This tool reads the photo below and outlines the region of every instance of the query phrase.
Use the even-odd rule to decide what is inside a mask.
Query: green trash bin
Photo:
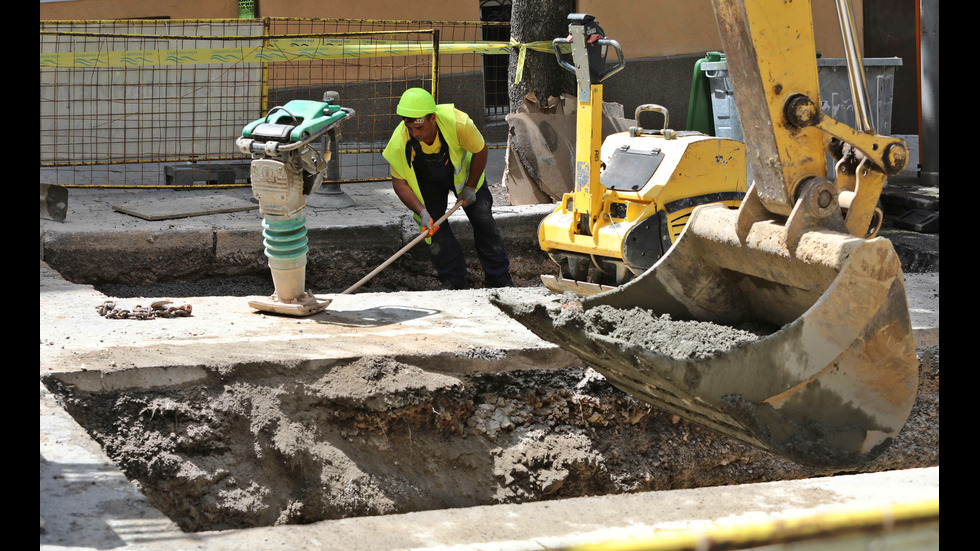
[[[705,57],[695,63],[690,96],[686,129],[701,132],[708,135],[715,135],[715,128],[711,94],[712,90],[711,84],[702,64],[719,62],[724,60],[723,54],[719,52],[707,52]]]

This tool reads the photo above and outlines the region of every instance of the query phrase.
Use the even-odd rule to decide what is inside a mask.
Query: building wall
[[[234,0],[202,0],[191,2],[176,0],[134,1],[107,0],[61,0],[57,1],[41,1],[40,6],[40,20],[90,20],[113,19],[152,19],[159,18],[182,19],[214,19],[237,18],[239,14],[238,2]]]
[[[865,28],[866,32],[864,56],[869,57],[900,57],[903,65],[897,69],[895,75],[894,100],[892,116],[892,131],[896,134],[918,134],[918,92],[919,72],[917,66],[916,40],[919,33],[917,21],[918,2],[892,2],[888,0],[865,0],[866,8]]]
[[[448,2],[440,0],[420,0],[413,2],[385,0],[360,0],[356,2],[329,0],[255,0],[258,17],[332,18],[357,19],[429,20],[450,21],[480,21],[479,0],[463,0]],[[187,19],[237,18],[239,14],[238,0],[200,0],[193,2],[177,0],[162,0],[153,2],[125,0],[63,0],[40,2],[40,20],[78,19],[162,18]]]
[[[610,37],[619,41],[627,58],[642,58],[700,53],[721,48],[710,0],[578,0],[578,11],[595,15]],[[480,21],[479,0],[416,0],[412,2],[385,0],[360,0],[356,2],[331,0],[255,0],[259,17],[329,18],[458,21]],[[40,2],[40,19],[90,19],[151,18],[168,17],[172,19],[238,18],[238,2],[234,0],[199,0],[195,2],[176,0],[160,0],[152,2],[121,0],[64,0]],[[818,49],[827,57],[841,57],[843,53],[837,22],[834,0],[813,0],[814,22]],[[853,0],[857,28],[862,29],[863,0]]]
[[[357,2],[329,0],[259,0],[259,15],[263,17],[285,17],[406,20],[465,21],[480,21],[479,0],[418,0],[409,2],[386,0],[358,0]]]
[[[721,41],[717,30],[710,0],[578,0],[578,11],[595,15],[609,37],[619,41],[627,59],[696,54],[721,49]],[[256,0],[259,17],[472,21],[480,21],[479,0],[416,0],[412,2],[385,0],[360,0],[356,2],[323,0]],[[61,19],[107,19],[168,17],[172,19],[238,18],[238,2],[234,0],[201,0],[194,2],[175,0],[161,0],[153,2],[138,2],[114,0],[65,0],[41,2],[40,7],[40,20]],[[825,57],[842,57],[843,53],[834,0],[813,0],[814,25],[817,49]],[[853,4],[857,29],[863,29],[863,0],[855,0]]]
[[[627,59],[692,54],[702,54],[708,51],[720,51],[722,47],[715,20],[711,0],[578,0],[579,11],[594,15],[609,37],[619,42]],[[812,0],[812,6],[816,47],[824,57],[843,57],[844,53],[834,0]],[[863,17],[863,0],[852,1],[860,41]]]

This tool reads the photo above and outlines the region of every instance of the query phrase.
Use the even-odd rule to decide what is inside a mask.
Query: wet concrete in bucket
[[[617,308],[606,305],[599,305],[584,311],[574,296],[566,293],[561,300],[563,309],[553,318],[557,327],[567,323],[581,322],[588,333],[605,336],[645,348],[675,359],[705,359],[721,355],[744,343],[751,342],[777,331],[779,327],[760,324],[743,324],[739,326],[731,326],[701,321],[675,320],[666,314],[660,314],[641,308]]]

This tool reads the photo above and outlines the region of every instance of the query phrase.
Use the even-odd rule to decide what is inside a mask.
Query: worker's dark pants
[[[472,226],[476,251],[485,275],[485,285],[489,287],[511,286],[512,282],[509,270],[509,259],[503,245],[499,230],[492,215],[493,198],[488,185],[484,184],[477,192],[476,203],[462,207]],[[461,289],[465,287],[466,262],[463,252],[447,220],[431,238],[430,258],[444,288]],[[420,189],[426,209],[434,222],[448,210],[448,192],[455,193],[451,163],[447,169],[430,165],[429,178],[422,178],[418,171]]]

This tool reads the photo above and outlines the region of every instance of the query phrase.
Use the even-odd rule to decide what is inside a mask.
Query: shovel
[[[361,279],[340,293],[342,295],[350,294],[373,278],[400,257],[430,235],[429,230],[423,230],[420,234],[385,261]],[[457,210],[465,203],[460,199],[442,216],[434,222],[433,226],[435,231],[443,223]],[[318,300],[324,301],[326,306],[333,300],[330,298],[325,298],[317,297]]]

